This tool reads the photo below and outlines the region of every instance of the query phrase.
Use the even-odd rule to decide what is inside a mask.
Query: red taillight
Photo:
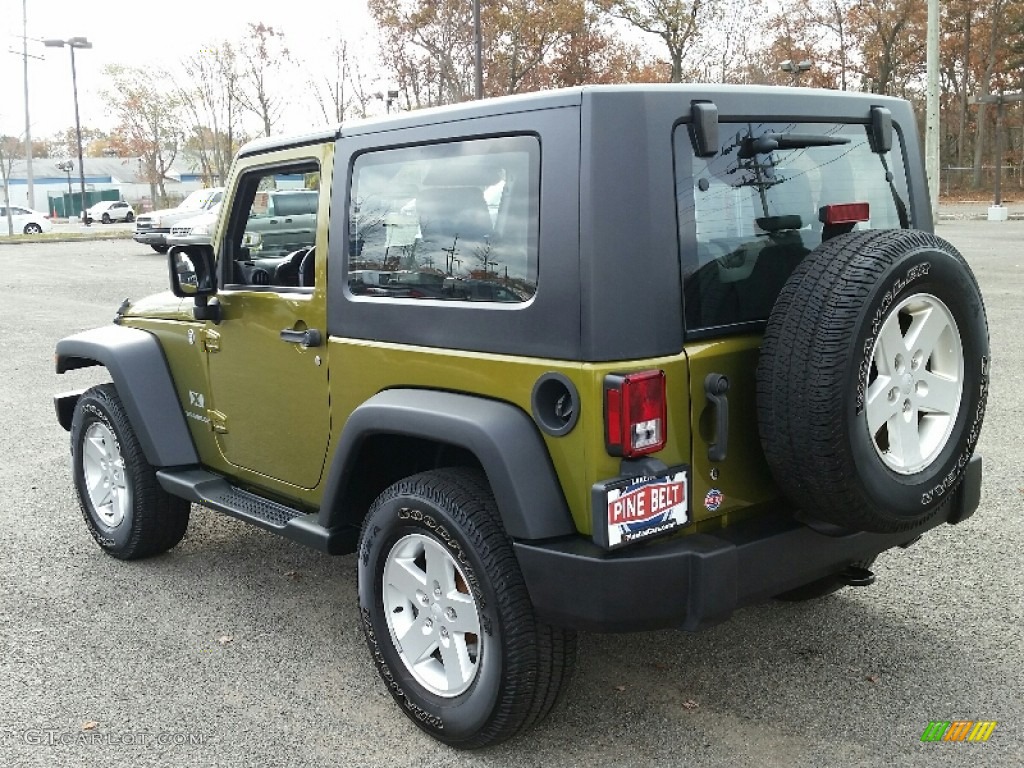
[[[858,203],[832,204],[824,206],[820,209],[819,218],[822,223],[830,225],[850,224],[869,220],[870,216],[869,203],[865,202]]]
[[[667,422],[665,373],[659,369],[623,375],[609,375],[605,377],[605,410],[607,451],[612,455],[630,458],[656,452],[665,447]]]

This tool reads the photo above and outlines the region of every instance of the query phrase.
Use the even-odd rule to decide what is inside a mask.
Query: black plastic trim
[[[106,367],[122,401],[148,462],[155,467],[164,467],[197,464],[199,459],[181,408],[170,371],[158,340],[147,331],[115,325],[90,330],[62,339],[57,343],[55,355],[56,373],[62,374],[70,370],[100,365]]]
[[[70,432],[74,409],[80,397],[87,390],[83,389],[79,389],[72,391],[58,394],[54,396],[54,404],[58,422],[64,430]]]
[[[510,404],[467,395],[427,390],[395,389],[380,392],[355,409],[346,423],[325,485],[320,523],[326,529],[338,527],[349,504],[348,496],[362,443],[372,435],[393,434],[443,442],[463,448],[475,456],[487,475],[506,531],[511,537],[521,539],[543,539],[574,534],[576,529],[545,445],[532,419],[520,409]]]
[[[676,628],[692,630],[727,619],[734,610],[838,572],[854,562],[903,545],[942,523],[956,523],[972,515],[980,499],[982,458],[974,456],[945,516],[941,512],[916,528],[896,533],[852,533],[840,536],[823,535],[794,520],[788,510],[779,509],[711,534],[694,534],[608,553],[580,535],[554,542],[515,542],[515,551],[538,616],[549,623],[591,631],[630,631]]]
[[[328,530],[319,525],[316,515],[257,495],[234,486],[221,476],[198,468],[157,471],[157,478],[162,488],[169,493],[259,527],[316,550],[330,554],[346,554],[356,551],[359,530],[349,526]],[[260,507],[265,507],[270,514],[260,514]]]

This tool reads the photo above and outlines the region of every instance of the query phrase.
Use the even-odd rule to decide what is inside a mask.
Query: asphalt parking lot
[[[13,766],[579,766],[1007,766],[1024,764],[1024,579],[1020,543],[1024,538],[1022,299],[1024,295],[1024,222],[950,221],[937,230],[962,250],[976,271],[987,302],[993,361],[989,407],[980,444],[986,475],[982,508],[963,526],[940,529],[909,550],[882,556],[875,587],[845,591],[814,603],[765,605],[741,611],[730,621],[695,635],[670,631],[615,636],[583,635],[578,669],[565,707],[528,736],[482,752],[458,753],[423,736],[394,706],[369,661],[357,617],[353,557],[330,558],[197,507],[185,542],[164,556],[126,564],[103,555],[88,535],[73,495],[67,435],[55,421],[50,395],[104,379],[96,368],[56,377],[52,364],[53,343],[68,333],[109,322],[121,300],[165,289],[166,258],[128,240],[0,246],[4,429],[0,430],[0,518],[4,543],[0,566],[0,765]],[[933,720],[997,721],[987,743],[921,743],[922,731]]]

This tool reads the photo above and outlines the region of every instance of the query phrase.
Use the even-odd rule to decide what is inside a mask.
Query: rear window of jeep
[[[892,151],[880,155],[871,150],[867,126],[861,124],[734,122],[719,125],[720,151],[708,159],[691,154],[687,125],[676,128],[677,207],[683,255],[686,322],[691,331],[766,320],[785,281],[802,258],[827,237],[848,230],[907,227],[908,191],[899,135],[894,132]],[[825,225],[823,208],[835,204],[865,204],[856,207],[854,216],[865,219],[839,227]]]
[[[515,303],[527,302],[536,292],[539,215],[539,142],[534,136],[477,139],[373,151],[359,156],[354,163],[349,213],[348,290],[353,295],[370,298]]]

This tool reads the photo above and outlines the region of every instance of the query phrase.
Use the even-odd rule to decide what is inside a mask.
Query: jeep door
[[[217,245],[222,321],[204,328],[208,364],[212,425],[223,459],[261,485],[269,478],[292,487],[311,489],[320,483],[331,428],[326,354],[324,285],[315,284],[315,254],[326,254],[332,145],[291,149],[238,160],[224,227]],[[285,254],[279,244],[263,249],[264,241],[249,231],[253,216],[266,211],[267,196],[282,194],[315,202],[303,232],[293,232]]]

